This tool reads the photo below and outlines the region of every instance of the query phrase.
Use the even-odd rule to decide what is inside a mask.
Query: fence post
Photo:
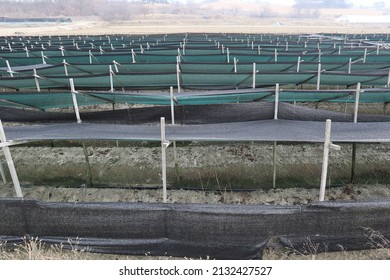
[[[170,144],[170,142],[166,140],[165,127],[165,118],[163,117],[162,116],[160,120],[161,128],[161,137],[162,157],[162,173],[163,193],[163,203],[167,203],[167,185],[166,166],[166,150],[167,148]]]
[[[320,188],[319,201],[324,201],[325,197],[325,192],[327,176],[328,171],[329,157],[329,150],[331,149],[336,150],[340,150],[340,146],[332,144],[330,140],[331,134],[331,120],[327,118],[325,128],[325,139],[324,144],[323,159],[322,168],[321,179]]]
[[[17,197],[23,197],[23,195],[18,177],[14,164],[10,151],[9,147],[5,145],[2,149],[5,156],[10,173],[13,182]],[[0,137],[1,143],[6,143],[7,141],[4,130],[1,120],[0,121]]]
[[[73,77],[69,79],[71,90],[72,99],[75,112],[77,121],[77,123],[81,123],[82,122],[80,116],[78,105],[77,98],[76,96],[77,92],[75,89]]]

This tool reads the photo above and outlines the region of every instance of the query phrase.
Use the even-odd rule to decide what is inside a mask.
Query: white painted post
[[[66,76],[70,75],[68,74],[67,63],[65,59],[63,61],[65,75]]]
[[[119,72],[118,65],[121,65],[118,63],[114,60],[113,59],[113,63],[115,70],[115,72],[118,73]]]
[[[92,64],[92,53],[90,49],[89,52],[89,63]]]
[[[9,76],[13,77],[13,73],[12,69],[8,60],[6,60],[6,64],[8,69],[7,72],[11,75]]]
[[[170,142],[166,140],[165,127],[165,118],[163,117],[162,116],[160,120],[161,126],[161,137],[162,157],[162,173],[163,193],[163,203],[167,203],[167,186],[166,167],[166,150],[167,148],[170,144]]]
[[[277,120],[278,118],[278,114],[279,100],[279,96],[280,88],[279,84],[276,84],[275,92],[275,96],[274,113],[274,120]]]
[[[180,58],[178,55],[177,60],[177,85],[178,90],[179,94],[181,92],[180,77]]]
[[[43,64],[47,64],[45,58],[45,56],[42,50],[41,52],[42,62]]]
[[[172,125],[176,124],[175,123],[174,105],[174,99],[173,88],[171,85],[170,90],[170,96],[171,112],[171,117]]]
[[[132,57],[132,63],[136,63],[134,49],[131,49]]]
[[[256,63],[253,63],[253,83],[252,88],[256,88],[256,74],[257,72],[256,67]]]
[[[227,57],[227,62],[229,65],[230,61],[230,51],[228,47],[226,51]]]
[[[322,72],[321,67],[321,63],[318,64],[317,80],[317,85],[316,89],[319,90],[320,90],[321,78],[321,70]]]
[[[318,58],[318,62],[321,63],[322,56],[322,52],[320,48],[318,51],[319,51]]]
[[[62,57],[63,56],[64,57],[65,56],[64,51],[64,49],[62,45],[59,49],[60,49]]]
[[[12,157],[8,146],[4,146],[2,149],[5,156],[10,173],[13,182],[17,197],[23,198],[23,194],[21,189],[19,180],[17,174]],[[6,143],[7,141],[4,130],[1,120],[0,121],[0,137],[1,143]]]
[[[358,115],[359,102],[360,98],[361,88],[361,83],[358,83],[357,86],[355,99],[354,114],[354,123],[357,123]]]
[[[301,72],[300,71],[300,66],[301,62],[303,62],[303,59],[302,61],[300,55],[298,58],[297,65],[297,73]]]
[[[28,48],[26,46],[24,49],[26,53],[26,57],[29,58],[30,57]]]
[[[33,69],[34,77],[37,90],[39,92],[41,91],[39,82],[38,78],[39,80],[39,76],[37,74],[37,70],[35,69]]]
[[[352,64],[352,58],[349,58],[348,70],[348,74],[352,73],[351,72]]]
[[[237,61],[236,57],[234,57],[234,73],[237,73],[237,65],[238,59]]]
[[[328,119],[326,120],[325,135],[324,150],[323,155],[323,159],[322,170],[321,179],[320,190],[319,201],[324,201],[325,197],[325,192],[327,176],[328,169],[329,155],[330,136],[331,132],[331,121],[332,120]]]
[[[365,48],[363,59],[363,63],[366,63],[367,53],[367,48]]]
[[[340,146],[332,144],[330,140],[331,134],[331,120],[327,118],[326,122],[325,131],[325,137],[324,148],[323,157],[322,170],[320,188],[319,201],[324,201],[325,197],[325,193],[327,177],[328,168],[329,160],[329,150],[331,149],[336,150],[340,150]]]
[[[389,68],[388,79],[386,87],[390,87],[390,70]]]
[[[110,64],[109,66],[110,82],[110,92],[114,92],[113,77],[113,72],[112,67]]]
[[[276,188],[276,166],[276,153],[277,143],[278,142],[274,141],[273,146],[273,188]],[[277,120],[278,118],[278,113],[279,97],[280,87],[279,89],[279,84],[276,84],[275,92],[275,96],[274,115],[274,120]]]
[[[276,48],[275,47],[274,54],[274,58],[275,62],[278,62],[278,52]]]
[[[77,93],[77,91],[75,89],[73,77],[69,79],[71,89],[72,99],[75,112],[77,121],[77,123],[81,123],[82,122],[80,116],[78,104],[76,95]]]

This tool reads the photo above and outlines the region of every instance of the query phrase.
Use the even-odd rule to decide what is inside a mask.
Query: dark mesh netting
[[[175,120],[177,124],[194,124],[217,123],[242,122],[249,121],[274,119],[274,103],[256,102],[254,103],[225,104],[211,105],[181,105],[175,106]],[[130,124],[149,123],[155,123],[159,122],[161,117],[165,117],[167,121],[171,121],[171,108],[168,106],[154,106],[150,107],[133,108],[117,110],[90,112],[85,112],[81,109],[81,118],[83,122],[104,123]],[[292,105],[287,103],[279,103],[278,119],[308,121],[324,121],[327,119],[337,122],[353,122],[353,115]],[[45,112],[3,107],[0,110],[0,119],[4,121],[19,122],[72,122],[76,120],[74,113]],[[359,114],[358,119],[359,122],[390,122],[390,116],[382,115]]]
[[[375,240],[366,231],[371,230],[386,239],[390,238],[390,231],[388,225],[390,217],[390,199],[354,202],[332,202],[316,203],[303,206],[241,205],[177,204],[115,203],[49,203],[27,200],[0,199],[0,241],[21,242],[23,237],[38,238],[49,244],[61,244],[66,248],[87,250],[93,252],[120,254],[177,256],[199,258],[234,259],[246,259],[261,258],[264,248],[271,246],[281,246],[304,253],[312,246],[319,252],[341,251],[373,248]]]

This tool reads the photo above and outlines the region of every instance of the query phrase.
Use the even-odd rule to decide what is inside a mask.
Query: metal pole
[[[234,73],[237,73],[237,60],[235,56],[234,59]]]
[[[21,189],[19,180],[17,174],[12,157],[8,146],[3,146],[3,150],[7,163],[10,173],[14,186],[16,192],[16,196],[22,198],[23,194]],[[0,139],[2,143],[6,143],[6,138],[3,126],[1,120],[0,121]]]
[[[80,116],[78,105],[76,94],[78,92],[75,89],[73,78],[70,78],[69,80],[71,88],[72,99],[75,112],[77,121],[77,123],[81,123],[82,122]]]

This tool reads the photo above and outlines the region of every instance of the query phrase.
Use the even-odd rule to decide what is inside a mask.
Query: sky
[[[372,6],[375,2],[385,2],[387,7],[390,7],[390,0],[347,0],[346,2],[358,7],[368,7]],[[266,3],[285,4],[293,5],[296,2],[293,0],[242,0],[240,1],[251,2],[257,2],[261,1]],[[203,0],[190,0],[193,2],[200,2]],[[188,0],[178,0],[182,2],[186,2]]]

